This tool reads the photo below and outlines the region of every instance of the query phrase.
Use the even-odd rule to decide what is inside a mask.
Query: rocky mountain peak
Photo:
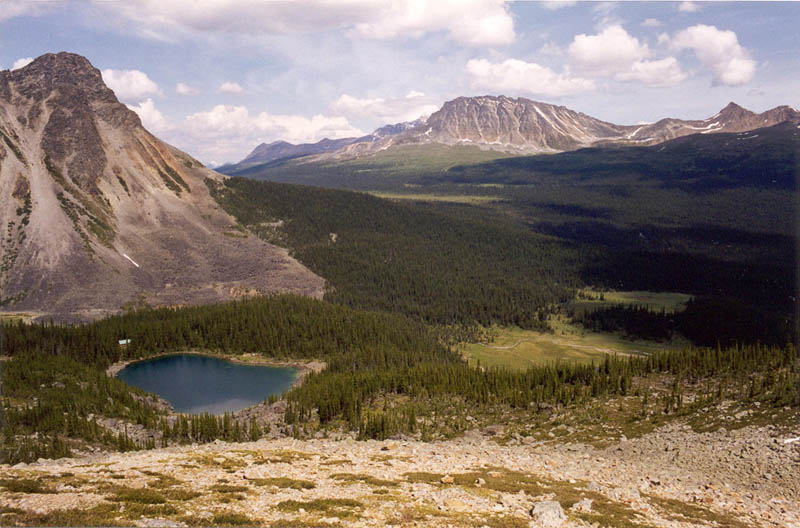
[[[723,108],[719,114],[719,118],[726,121],[729,120],[734,120],[749,119],[758,114],[744,108],[733,102],[731,102]]]
[[[49,106],[81,111],[81,107],[89,105],[105,119],[117,126],[137,127],[142,125],[138,116],[118,101],[113,91],[105,85],[100,71],[91,64],[86,58],[76,54],[65,52],[42,55],[26,66],[17,70],[0,73],[0,93],[10,100],[13,96],[15,104],[29,106],[49,100]]]
[[[207,187],[222,178],[189,156],[160,141],[143,128],[137,115],[125,106],[105,84],[100,73],[86,58],[70,53],[45,54],[19,70],[0,72],[0,226],[7,235],[0,240],[0,309],[46,310],[52,314],[72,314],[90,307],[100,310],[82,317],[95,317],[146,294],[152,304],[179,304],[217,301],[234,297],[242,292],[268,292],[278,290],[317,294],[323,282],[282,251],[253,237],[227,237],[225,230],[236,221],[219,210]]]

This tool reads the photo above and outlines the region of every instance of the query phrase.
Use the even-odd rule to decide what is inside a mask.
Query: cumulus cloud
[[[656,60],[650,60],[653,54],[648,45],[630,34],[618,24],[607,28],[595,35],[580,34],[575,36],[568,49],[569,58],[578,71],[599,76],[612,77],[617,80],[627,82],[640,82],[653,86],[670,86],[680,83],[688,77],[675,57],[667,57]]]
[[[669,41],[672,49],[678,50],[691,49],[699,60],[712,71],[714,84],[734,86],[744,84],[753,79],[756,68],[756,61],[750,58],[749,52],[739,44],[737,36],[733,31],[719,29],[714,26],[702,25],[695,25],[679,32]]]
[[[233,94],[243,94],[243,89],[239,84],[235,82],[225,82],[221,84],[218,90],[220,93]]]
[[[337,114],[342,115],[350,119],[361,119],[388,124],[411,121],[425,115],[429,115],[439,109],[440,101],[432,99],[421,92],[412,91],[404,97],[388,98],[357,98],[343,93],[331,106],[331,110]]]
[[[628,34],[626,30],[617,24],[606,28],[598,34],[594,35],[579,34],[575,36],[568,49],[568,53],[571,61],[581,71],[604,75],[611,75],[615,73],[627,71],[633,64],[650,56],[650,51],[646,43],[640,43],[638,39]]]
[[[194,152],[202,152],[206,160],[219,161],[239,161],[258,143],[284,140],[294,143],[315,142],[327,137],[331,139],[362,136],[364,132],[351,125],[345,117],[318,115],[311,117],[295,115],[275,115],[264,112],[252,116],[245,106],[218,105],[209,111],[195,113],[187,116],[181,125],[180,138],[175,142],[185,146]]]
[[[418,37],[430,32],[444,31],[452,39],[467,45],[482,46],[507,45],[515,40],[514,22],[505,5],[505,0],[404,0],[395,2],[384,2],[379,16],[372,20],[354,25],[357,32],[369,38],[385,39],[409,36]]]
[[[471,59],[466,66],[467,73],[472,77],[472,87],[480,89],[485,89],[497,93],[523,93],[553,97],[576,94],[595,90],[595,83],[591,80],[558,73],[544,66],[515,59],[508,59],[500,63],[492,63],[485,59]]]
[[[14,70],[19,69],[33,62],[33,58],[29,57],[25,58],[21,58],[15,61],[11,69]]]
[[[644,27],[657,27],[661,26],[661,22],[658,19],[654,18],[648,18],[643,21],[641,25]]]
[[[683,1],[678,5],[678,10],[682,12],[695,13],[701,9],[700,5],[693,1]]]
[[[103,0],[92,0],[95,6],[114,17],[120,16],[136,22],[136,26],[143,34],[152,38],[169,39],[181,34],[194,33],[218,33],[256,35],[301,33],[315,31],[347,30],[356,36],[381,39],[417,37],[434,32],[444,32],[451,38],[462,43],[479,46],[508,44],[515,39],[513,19],[507,8],[505,0],[401,0],[377,2],[370,0],[331,1],[327,0],[304,0],[301,10],[294,2],[273,2],[258,0],[230,0],[223,2],[198,2],[194,0],[127,0],[123,2],[110,2]]]
[[[199,90],[182,82],[178,82],[175,87],[175,91],[178,95],[187,96],[195,95],[199,94]]]
[[[152,98],[148,98],[137,105],[127,105],[129,109],[135,112],[140,118],[144,127],[151,132],[158,134],[162,134],[168,131],[171,127],[161,112],[156,108]]]
[[[113,90],[119,99],[127,101],[142,101],[146,96],[154,94],[162,94],[156,83],[151,80],[145,73],[138,70],[122,70],[106,69],[101,72],[103,80],[107,86]]]
[[[630,66],[629,70],[617,73],[615,78],[622,81],[636,81],[655,86],[669,86],[678,84],[687,78],[687,74],[683,72],[677,60],[673,57],[668,57],[660,60],[644,61],[637,61]]]

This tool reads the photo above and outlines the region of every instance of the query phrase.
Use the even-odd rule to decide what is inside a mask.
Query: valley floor
[[[681,421],[673,421],[639,438],[614,442],[606,447],[506,435],[497,426],[469,432],[459,439],[429,443],[401,440],[358,442],[348,437],[310,440],[278,439],[232,444],[222,442],[129,453],[117,453],[1,467],[0,525],[73,525],[106,524],[149,526],[211,525],[319,526],[472,526],[479,527],[576,526],[649,527],[661,526],[800,527],[800,439],[800,424],[780,431],[771,426],[750,426],[735,430],[698,433]],[[530,513],[536,502],[557,501],[564,509],[567,521],[558,521],[558,507],[553,515],[534,518]]]

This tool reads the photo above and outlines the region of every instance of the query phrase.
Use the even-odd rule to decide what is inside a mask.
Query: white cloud
[[[654,86],[670,86],[678,84],[686,79],[687,75],[682,70],[677,60],[673,57],[668,57],[660,60],[644,61],[638,61],[633,64],[628,71],[618,73],[615,78],[622,81],[637,81]]]
[[[129,109],[135,112],[140,118],[144,127],[155,134],[159,134],[167,132],[170,128],[169,124],[160,111],[156,109],[153,99],[149,98],[136,105],[127,105]]]
[[[374,20],[355,25],[357,32],[369,38],[386,39],[401,37],[419,37],[430,32],[445,31],[452,39],[467,45],[482,46],[507,45],[515,40],[514,24],[513,19],[507,9],[504,0],[402,0],[394,2],[382,2],[381,14]]]
[[[199,90],[182,82],[178,82],[175,88],[175,92],[179,95],[188,96],[195,95],[199,94]]]
[[[657,27],[661,26],[661,22],[658,19],[654,18],[648,18],[643,21],[641,25],[644,27]]]
[[[591,80],[557,73],[548,68],[535,63],[531,63],[515,59],[508,59],[500,63],[492,63],[484,59],[471,59],[466,66],[466,70],[472,78],[472,87],[480,89],[486,89],[494,93],[504,93],[510,95],[516,93],[524,93],[554,97],[575,94],[595,90],[595,83]]]
[[[315,142],[327,137],[331,139],[362,136],[364,132],[352,126],[345,117],[317,115],[309,118],[297,115],[274,115],[264,112],[252,116],[245,106],[218,105],[209,111],[195,113],[187,116],[181,125],[181,129],[174,141],[193,152],[202,152],[205,159],[210,160],[239,161],[259,143],[285,140],[294,143]]]
[[[129,101],[142,101],[148,95],[161,93],[156,83],[151,80],[145,73],[138,70],[120,70],[106,69],[101,72],[104,81],[107,86],[113,90],[119,99]]]
[[[650,60],[652,53],[647,44],[632,36],[622,26],[614,25],[595,35],[576,34],[568,49],[570,60],[577,70],[591,74],[610,77],[626,82],[640,82],[653,86],[672,86],[685,80],[688,76],[682,71],[679,61],[674,57],[668,57],[657,60]]]
[[[578,2],[575,0],[545,0],[540,2],[540,5],[546,9],[551,10],[557,10],[562,8],[574,6]]]
[[[417,91],[411,91],[405,97],[389,98],[357,98],[343,93],[331,106],[331,110],[350,119],[359,120],[366,120],[383,124],[392,124],[400,122],[412,121],[424,115],[428,115],[439,109],[441,101],[432,99]]]
[[[221,84],[218,90],[220,93],[235,94],[243,94],[243,89],[239,84],[235,82],[225,82]]]
[[[444,32],[452,39],[465,44],[480,46],[509,44],[515,38],[513,18],[508,11],[505,0],[401,0],[376,2],[371,0],[306,0],[299,6],[293,2],[276,2],[257,0],[233,0],[209,2],[198,2],[194,0],[127,0],[123,2],[109,2],[105,0],[91,0],[95,6],[116,18],[120,16],[134,21],[138,31],[151,38],[167,40],[177,38],[186,33],[216,33],[252,35],[285,34],[338,30],[351,30],[353,35],[379,39],[417,37],[434,32]]]
[[[597,35],[580,34],[575,36],[568,49],[569,57],[579,70],[602,75],[610,75],[620,72],[628,71],[633,64],[650,56],[650,51],[646,43],[640,43],[638,39],[630,35],[620,25],[614,25],[606,28]]]
[[[678,9],[679,11],[684,12],[695,13],[701,9],[700,5],[693,1],[684,1],[679,4]]]
[[[15,61],[12,66],[11,70],[14,70],[22,68],[33,62],[33,58],[29,57],[25,58],[21,58]]]
[[[692,49],[699,60],[712,71],[714,84],[718,84],[734,86],[746,83],[754,78],[757,62],[750,58],[749,52],[739,44],[736,34],[729,30],[719,30],[715,26],[701,25],[695,25],[679,32],[670,40],[670,45],[674,50]]]
[[[538,50],[538,54],[544,56],[556,57],[564,55],[564,51],[561,47],[556,44],[552,42],[547,42]]]

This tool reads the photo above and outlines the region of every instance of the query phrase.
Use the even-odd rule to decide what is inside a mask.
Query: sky
[[[242,160],[258,143],[282,140],[297,143],[364,135],[385,124],[413,120],[436,111],[444,102],[460,96],[505,95],[561,105],[616,124],[637,124],[665,118],[702,119],[714,115],[731,100],[758,113],[783,104],[800,108],[800,2],[509,2],[497,0],[0,0],[0,69],[16,69],[43,53],[68,51],[87,56],[122,102],[138,113],[146,129],[211,166]]]

